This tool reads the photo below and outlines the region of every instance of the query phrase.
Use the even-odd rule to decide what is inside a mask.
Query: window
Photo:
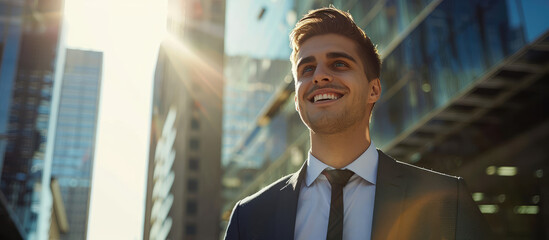
[[[195,200],[188,200],[187,203],[186,207],[186,211],[187,215],[191,216],[195,216],[197,212],[197,204]]]
[[[187,223],[185,227],[186,236],[187,235],[196,235],[196,224],[192,223]]]
[[[194,117],[192,117],[191,122],[191,129],[196,130],[198,130],[200,127],[200,123],[198,119]]]
[[[189,160],[189,169],[192,170],[198,170],[199,168],[199,159],[195,157],[191,157]]]
[[[187,188],[188,192],[194,193],[197,192],[198,188],[198,183],[197,179],[188,179],[187,184]]]
[[[190,148],[193,150],[198,150],[200,145],[199,139],[193,138],[191,138],[190,141]]]

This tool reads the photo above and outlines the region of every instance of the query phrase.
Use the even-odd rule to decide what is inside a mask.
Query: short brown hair
[[[292,63],[292,67],[295,68],[297,53],[304,42],[312,37],[332,33],[344,36],[355,42],[357,46],[358,53],[364,65],[366,75],[369,81],[380,77],[381,61],[378,51],[364,31],[356,25],[350,13],[342,11],[332,6],[329,7],[312,10],[296,23],[295,27],[290,34],[290,40],[293,50],[290,59]]]

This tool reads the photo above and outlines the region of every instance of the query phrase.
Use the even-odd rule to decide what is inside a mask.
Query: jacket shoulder
[[[388,174],[389,177],[385,176],[384,179],[394,179],[402,184],[402,186],[406,186],[407,192],[412,196],[436,192],[456,196],[458,189],[459,183],[463,181],[461,178],[442,173],[410,164],[395,160],[396,159],[384,154],[380,156],[380,168],[382,164],[384,169],[380,174],[378,171],[378,175]]]
[[[292,187],[287,185],[289,180],[293,175],[294,174],[290,174],[288,175],[283,177],[263,188],[257,192],[252,195],[246,197],[240,201],[240,205],[246,205],[264,202],[264,201],[268,201],[268,202],[272,201],[277,194],[282,190],[287,187]]]
[[[277,223],[276,216],[281,214],[282,210],[288,211],[288,205],[283,203],[284,209],[280,209],[280,200],[291,198],[295,193],[291,182],[293,174],[281,178],[252,195],[240,200],[235,206],[232,213],[225,239],[272,239],[267,236],[276,236]]]
[[[407,163],[395,160],[396,163],[408,177],[411,177],[420,180],[422,179],[432,181],[432,180],[437,181],[437,180],[447,182],[457,183],[458,181],[462,180],[462,178],[435,171],[433,170],[424,168]]]
[[[391,209],[398,209],[394,215],[398,216],[399,224],[413,230],[404,234],[414,239],[428,239],[434,236],[442,236],[439,238],[462,239],[490,239],[489,230],[478,208],[471,197],[462,178],[401,162],[383,154],[380,158],[380,163],[384,168],[383,173],[390,176],[384,178],[383,189],[376,189],[376,199],[383,203],[384,210]],[[378,199],[378,191],[383,194],[381,199]],[[386,194],[390,192],[399,194]]]

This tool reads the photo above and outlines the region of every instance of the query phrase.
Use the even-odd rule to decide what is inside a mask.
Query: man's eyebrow
[[[353,62],[357,63],[357,61],[351,56],[345,53],[341,52],[330,52],[329,54],[328,52],[326,56],[329,58],[345,58]]]
[[[314,56],[308,56],[310,57],[306,57],[298,61],[297,65],[297,69],[299,69],[300,66],[308,63],[315,62],[316,60]]]

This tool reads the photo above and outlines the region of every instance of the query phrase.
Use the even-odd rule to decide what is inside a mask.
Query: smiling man
[[[284,177],[257,193],[238,202],[233,210],[225,239],[447,239],[489,239],[489,231],[478,208],[472,200],[461,178],[446,175],[396,161],[376,148],[370,137],[369,120],[375,103],[381,96],[380,75],[381,62],[375,47],[367,35],[355,23],[349,13],[331,7],[311,11],[299,21],[290,36],[293,49],[291,60],[296,92],[295,101],[296,108],[303,122],[309,129],[311,146],[308,159],[298,172]]]

